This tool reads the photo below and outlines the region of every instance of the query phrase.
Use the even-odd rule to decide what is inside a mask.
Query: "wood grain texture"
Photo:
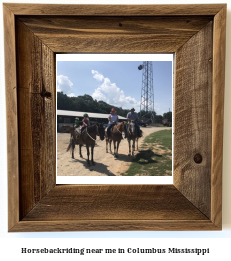
[[[122,186],[118,185],[95,185],[91,186],[83,185],[78,186],[58,185],[45,196],[12,231],[22,231],[26,228],[29,231],[41,231],[45,230],[54,231],[91,231],[100,230],[104,231],[133,230],[192,230],[198,229],[207,230],[215,230],[217,229],[210,220],[206,217],[172,185],[126,185]]]
[[[205,220],[209,219],[206,217],[172,185],[125,185],[121,186],[115,185],[99,185],[89,186],[85,185],[79,186],[58,185],[43,198],[22,221],[31,221],[36,220],[40,221],[61,220],[134,220],[175,220],[179,219],[184,220]]]
[[[222,137],[223,126],[218,124],[223,121],[223,101],[218,92],[223,95],[224,81],[224,55],[225,19],[226,5],[179,5],[157,6],[123,6],[122,11],[120,6],[32,5],[4,4],[4,12],[6,60],[6,78],[7,100],[8,112],[8,130],[12,125],[12,119],[15,120],[8,138],[8,153],[17,148],[20,155],[16,152],[8,158],[16,161],[9,168],[9,193],[13,193],[9,200],[9,231],[68,231],[79,230],[83,231],[98,230],[221,230],[221,182],[222,144],[217,138]],[[77,185],[55,186],[55,111],[55,53],[75,51],[86,53],[102,52],[107,53],[141,53],[176,52],[175,82],[174,185]],[[200,154],[203,160],[200,164],[194,161],[195,154]],[[13,91],[17,76],[17,91]],[[13,60],[10,64],[8,57]],[[118,22],[123,25],[118,27]]]
[[[52,15],[69,16],[73,15],[78,16],[166,16],[175,16],[188,15],[186,16],[198,15],[203,16],[210,15],[214,16],[223,8],[224,4],[208,4],[174,5],[109,5],[75,5],[43,4],[25,4],[5,3],[4,5],[14,12],[15,15]]]
[[[61,221],[23,221],[19,222],[14,226],[10,232],[34,232],[49,231],[53,232],[62,231],[110,231],[154,231],[192,231],[204,230],[203,231],[219,230],[211,221],[207,220],[167,220],[133,220],[129,221],[125,220],[69,220],[63,220]]]
[[[179,190],[199,209],[210,218],[211,186],[211,151],[212,129],[212,69],[213,47],[212,43],[213,29],[213,23],[211,22],[201,30],[176,52],[176,65],[175,88],[175,103],[174,110],[175,114],[174,143],[174,183]],[[196,163],[194,159],[194,155],[201,155],[202,159],[202,163]]]
[[[8,224],[8,229],[11,229],[19,220],[19,191],[18,187],[19,179],[19,166],[18,143],[18,122],[17,99],[16,69],[15,37],[14,14],[3,5],[4,29],[4,35],[5,57],[8,59],[5,59],[5,79],[6,97],[6,101],[7,109],[6,107],[7,129],[7,157],[8,179],[8,217],[9,215]]]
[[[211,178],[212,193],[211,196],[211,219],[218,227],[222,227],[222,174],[223,136],[224,114],[224,100],[225,78],[225,65],[226,29],[226,14],[227,10],[226,6],[214,17],[214,27],[213,50],[213,95],[212,118],[213,125],[212,138],[212,155]]]
[[[55,91],[53,75],[55,74],[54,68],[54,53],[46,46],[24,25],[17,20],[16,24],[17,32],[17,57],[18,85],[18,99],[19,121],[20,164],[20,218],[27,214],[41,198],[48,193],[49,190],[55,186],[55,133],[55,109],[56,105],[55,100]]]
[[[162,52],[174,52],[207,24],[213,18],[210,16],[199,18],[194,16],[190,17],[185,16],[179,17],[77,17],[50,17],[20,17],[19,19],[27,27],[53,51],[62,53],[65,48],[66,52],[106,53],[141,53],[145,51],[145,53]]]

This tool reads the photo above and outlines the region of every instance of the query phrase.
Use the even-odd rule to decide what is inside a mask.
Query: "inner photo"
[[[93,177],[97,176],[110,177],[114,176],[127,177],[167,177],[172,176],[172,130],[173,122],[172,118],[173,88],[173,55],[162,55],[147,61],[143,61],[137,55],[138,60],[79,60],[70,55],[58,55],[56,65],[57,73],[57,177]]]

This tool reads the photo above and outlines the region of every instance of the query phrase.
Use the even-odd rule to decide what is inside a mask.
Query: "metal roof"
[[[57,110],[57,115],[60,116],[68,116],[83,117],[84,114],[87,113],[90,119],[91,118],[108,118],[109,113],[107,114],[97,113],[85,112],[73,111],[61,110]],[[126,120],[126,118],[119,115],[118,114],[119,119]]]

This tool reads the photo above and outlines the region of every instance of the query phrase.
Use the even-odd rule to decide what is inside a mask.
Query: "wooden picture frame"
[[[225,53],[226,4],[190,5],[73,5],[29,4],[12,4],[4,3],[3,7],[4,13],[4,27],[7,119],[8,165],[8,185],[9,189],[8,202],[9,213],[8,228],[9,232],[36,231],[58,231],[153,230],[222,230],[222,160]],[[174,185],[56,185],[55,179],[56,165],[56,106],[55,53],[175,53],[174,114]]]

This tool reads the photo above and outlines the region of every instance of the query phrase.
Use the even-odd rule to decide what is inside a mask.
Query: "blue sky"
[[[139,112],[140,107],[142,80],[142,71],[138,70],[138,66],[143,63],[142,57],[146,61],[152,61],[153,65],[153,77],[154,99],[154,109],[159,116],[170,110],[172,111],[172,59],[172,55],[157,55],[148,55],[148,58],[144,55],[135,55],[129,56],[113,55],[108,58],[102,55],[88,55],[84,56],[78,55],[57,55],[57,91],[61,91],[69,96],[77,96],[87,94],[91,95],[95,100],[102,100],[112,105],[120,107],[124,109],[129,109],[133,107]]]

